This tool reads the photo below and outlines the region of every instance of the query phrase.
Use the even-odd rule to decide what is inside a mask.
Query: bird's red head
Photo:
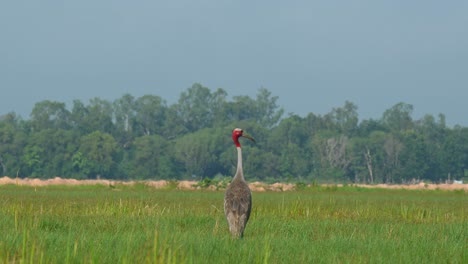
[[[243,132],[243,130],[239,128],[235,128],[233,131],[232,137],[234,142],[236,146],[236,147],[240,147],[239,139],[240,137],[244,137],[249,139],[254,142],[255,142],[254,138],[247,134]]]

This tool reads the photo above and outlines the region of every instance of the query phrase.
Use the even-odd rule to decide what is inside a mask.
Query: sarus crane
[[[242,164],[242,153],[241,146],[239,142],[239,137],[244,137],[254,142],[255,142],[254,138],[247,134],[240,128],[233,129],[232,138],[236,147],[238,156],[237,163],[237,171],[232,181],[227,188],[224,197],[224,210],[231,234],[235,237],[243,237],[244,230],[249,219],[252,203],[251,192],[244,178]]]

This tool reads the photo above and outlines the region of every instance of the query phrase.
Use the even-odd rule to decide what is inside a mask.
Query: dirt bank
[[[198,188],[194,186],[198,183],[195,181],[166,181],[162,180],[158,181],[126,181],[104,180],[87,180],[65,179],[58,177],[45,180],[24,178],[26,179],[16,178],[4,177],[0,179],[0,185],[10,184],[36,186],[61,185],[94,185],[98,184],[105,185],[115,185],[117,184],[132,185],[136,183],[142,183],[155,188],[163,188],[170,185],[175,185],[176,189],[193,190]],[[358,184],[353,186],[368,188],[404,189],[410,189],[414,190],[419,189],[436,190],[434,189],[447,190],[463,190],[468,191],[468,184],[432,184],[418,183],[420,184],[406,185],[390,185],[386,184],[368,185]],[[256,192],[273,191],[289,191],[294,190],[295,185],[293,184],[281,183],[267,184],[259,182],[253,182],[249,184],[252,191]],[[210,186],[210,189],[216,190],[216,186]],[[339,184],[335,186],[341,187],[342,185]]]

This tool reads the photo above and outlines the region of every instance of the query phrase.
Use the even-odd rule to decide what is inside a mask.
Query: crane
[[[232,181],[227,188],[224,197],[224,212],[229,225],[229,230],[234,237],[243,237],[243,233],[250,215],[252,202],[250,190],[247,183],[244,178],[242,166],[242,153],[241,146],[239,142],[239,137],[244,137],[254,142],[255,142],[254,138],[247,134],[240,128],[236,128],[233,130],[232,137],[236,147],[238,156],[236,173]]]

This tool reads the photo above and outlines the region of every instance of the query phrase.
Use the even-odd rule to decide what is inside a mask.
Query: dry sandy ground
[[[103,180],[87,180],[65,179],[58,177],[51,179],[44,180],[36,179],[27,179],[3,177],[4,178],[0,178],[0,185],[11,184],[36,186],[59,185],[93,185],[97,184],[106,185],[114,185],[118,184],[131,185],[137,183],[142,183],[155,188],[163,188],[169,184],[173,184],[175,183],[162,180],[158,181],[125,181]],[[424,189],[433,190],[437,189],[444,190],[461,190],[468,191],[468,184],[432,184],[418,183],[420,184],[406,185],[390,185],[386,184],[368,185],[358,184],[353,186],[368,188],[406,189]],[[272,191],[289,191],[294,190],[295,185],[291,184],[281,183],[267,184],[259,182],[254,182],[249,184],[251,190],[255,192]],[[178,189],[191,190],[197,189],[195,181],[177,181],[176,183]],[[216,186],[210,186],[209,189],[215,190]],[[337,185],[330,185],[332,186],[343,186],[339,184]]]

